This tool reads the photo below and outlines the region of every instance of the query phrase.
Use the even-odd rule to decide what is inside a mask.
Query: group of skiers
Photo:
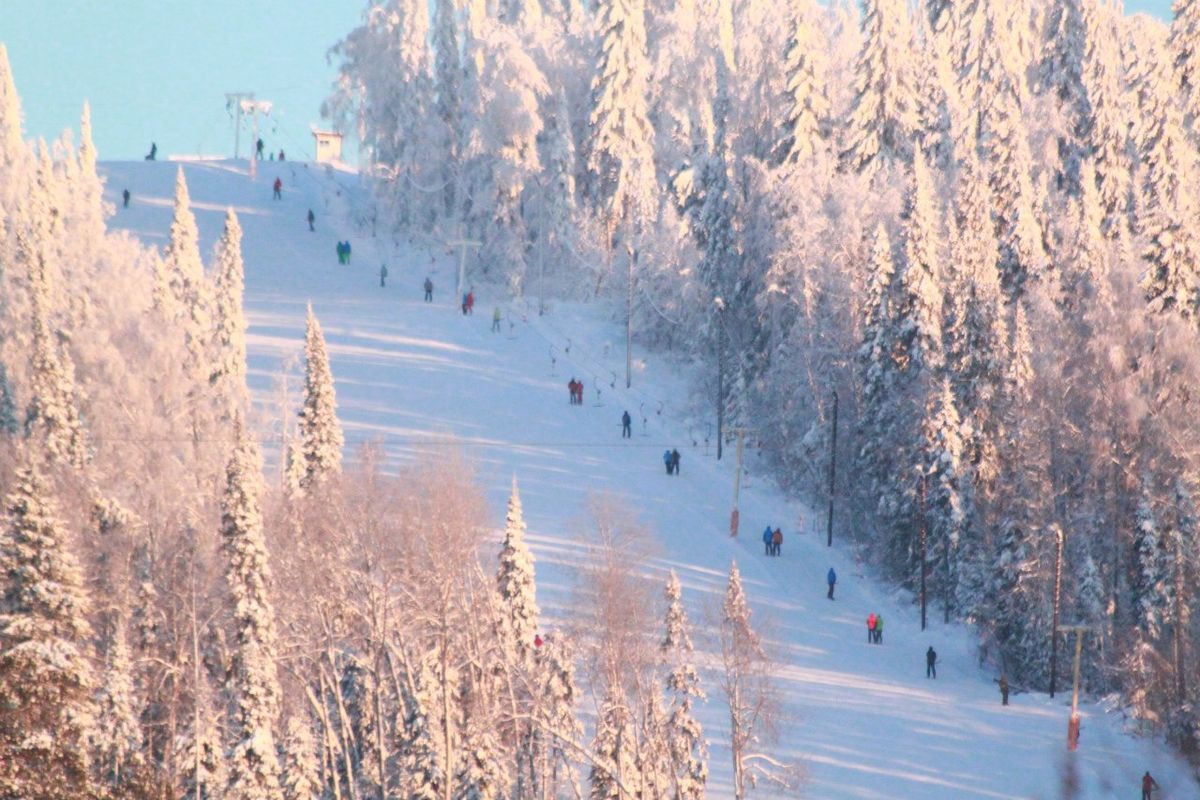
[[[582,382],[572,377],[567,385],[569,390],[569,403],[573,405],[583,405],[583,398],[584,386]]]
[[[337,244],[337,255],[339,264],[345,265],[350,263],[351,259],[351,245],[349,241],[339,241]]]
[[[461,310],[463,315],[472,315],[475,300],[472,288],[462,295],[461,302]]]
[[[264,160],[264,142],[260,137],[256,143],[256,155],[258,160]],[[283,149],[280,149],[278,156],[278,161],[285,161],[285,155]],[[275,160],[275,154],[273,150],[269,155],[269,160]]]
[[[664,450],[663,459],[668,476],[672,474],[677,475],[679,474],[680,461],[681,457],[677,449]]]
[[[867,618],[868,642],[875,644],[882,644],[882,631],[883,629],[882,616],[872,611]]]
[[[769,524],[764,529],[762,538],[767,556],[781,556],[781,546],[783,539],[781,529],[777,527],[773,529]]]

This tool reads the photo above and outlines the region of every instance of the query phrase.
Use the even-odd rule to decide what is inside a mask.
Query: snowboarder
[[[868,615],[866,622],[868,633],[868,643],[874,643],[875,632],[875,628],[877,620],[876,614],[873,612]]]
[[[1148,771],[1146,771],[1142,779],[1142,800],[1151,800],[1154,790],[1158,789],[1159,786]]]
[[[664,451],[663,458],[664,464],[668,475],[672,474],[672,461],[671,452],[669,449]]]
[[[927,679],[930,678],[936,679],[936,668],[937,654],[931,645],[926,652],[927,670]]]
[[[622,427],[622,438],[631,438],[631,426],[632,418],[627,410],[623,412],[621,419]]]
[[[501,326],[501,311],[500,307],[495,307],[493,315],[491,331],[494,333],[500,332]]]
[[[876,618],[874,634],[874,644],[881,644],[882,642],[883,621],[881,615],[876,615]]]
[[[380,271],[380,284],[381,288],[385,288],[385,283],[388,272],[386,264],[382,264]]]
[[[128,189],[124,189],[122,193],[123,201],[123,207],[128,209],[131,195]]]
[[[833,567],[830,568],[827,574],[828,591],[827,598],[834,601],[834,590],[837,579],[836,573]]]
[[[1009,705],[1008,698],[1009,700],[1009,685],[1003,672],[998,682],[1002,698],[1002,705],[1005,706]]]
[[[781,546],[783,539],[781,529],[777,527],[774,531],[772,537],[772,551],[774,556],[781,556]]]
[[[156,160],[157,147],[156,143],[152,142],[150,150],[148,154],[145,158],[145,160],[152,161]]]
[[[423,289],[424,287],[424,302],[432,302],[433,284],[430,277],[427,276],[424,282]]]
[[[281,200],[281,195],[282,183],[281,178],[277,177],[273,184],[273,199],[277,200]]]
[[[310,231],[311,232],[315,232],[315,216],[313,211],[309,208],[307,215],[307,219]]]
[[[770,556],[772,555],[772,544],[773,532],[771,526],[768,525],[764,530],[762,538],[764,543],[765,555]]]
[[[466,300],[467,314],[473,315],[473,308],[475,300],[472,287],[467,293]]]
[[[260,138],[258,138],[256,144],[256,155],[258,160],[263,160],[264,156],[264,141]]]
[[[672,449],[671,454],[672,470],[674,475],[679,475],[681,453],[676,449]]]

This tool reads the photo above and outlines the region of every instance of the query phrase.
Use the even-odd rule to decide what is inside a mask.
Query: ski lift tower
[[[272,108],[272,102],[250,99],[242,99],[239,105],[241,114],[251,114],[253,122],[252,149],[249,174],[252,181],[256,178],[257,154],[258,128],[258,114],[270,115]]]

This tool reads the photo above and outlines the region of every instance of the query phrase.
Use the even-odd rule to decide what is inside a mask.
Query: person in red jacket
[[[473,289],[468,292],[466,302],[467,314],[473,314],[474,298]]]
[[[866,621],[868,633],[868,643],[874,643],[874,635],[876,624],[876,614],[872,611],[868,616]]]
[[[273,199],[279,200],[281,198],[282,180],[278,177],[274,180],[273,189]]]
[[[1142,800],[1151,800],[1153,791],[1159,787],[1148,771],[1146,771],[1142,780]]]

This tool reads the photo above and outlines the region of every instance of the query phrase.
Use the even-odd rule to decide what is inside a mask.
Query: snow
[[[274,462],[279,459],[278,374],[303,348],[305,307],[311,301],[325,331],[349,457],[362,441],[382,439],[391,463],[458,448],[473,459],[493,510],[496,546],[483,548],[489,558],[497,551],[513,474],[520,482],[529,544],[537,561],[538,599],[547,631],[571,616],[573,578],[589,547],[580,537],[588,495],[607,491],[625,498],[658,540],[652,580],[661,587],[670,568],[679,575],[696,636],[698,666],[710,699],[695,710],[711,743],[710,795],[732,796],[727,712],[718,699],[713,665],[719,660],[705,612],[720,604],[731,560],[737,560],[756,625],[781,664],[777,680],[791,718],[771,756],[799,761],[808,774],[803,795],[816,798],[1058,798],[1070,696],[1014,694],[1009,707],[1001,707],[993,670],[979,668],[976,639],[962,626],[943,626],[936,602],[925,633],[912,603],[864,575],[835,520],[835,548],[825,548],[823,518],[776,489],[758,471],[752,454],[741,492],[742,538],[727,535],[734,464],[714,461],[709,421],[690,416],[688,409],[712,404],[689,394],[687,376],[668,357],[636,348],[632,390],[624,390],[622,329],[604,306],[554,303],[544,318],[476,285],[480,314],[463,317],[453,290],[456,261],[443,247],[386,243],[349,223],[367,204],[355,175],[294,162],[260,162],[257,182],[248,180],[245,162],[102,163],[107,201],[118,207],[121,189],[132,191],[131,207],[116,212],[110,223],[162,248],[170,228],[175,168],[183,164],[200,230],[201,253],[210,253],[222,230],[226,206],[235,207],[244,229],[250,383],[258,409],[275,419],[253,423]],[[1121,714],[1084,702],[1081,750],[1074,756],[1087,798],[1131,797],[1147,768],[1172,797],[1197,796],[1187,768],[1162,743],[1126,736]],[[766,559],[756,533],[767,523],[784,527],[783,557]],[[865,617],[873,610],[888,620],[883,646],[866,644]],[[665,475],[658,455],[670,446],[683,453],[681,476]],[[585,405],[568,405],[566,383],[573,374],[585,382]],[[924,678],[924,650],[931,645],[939,652],[937,681]],[[353,264],[338,266],[334,243],[349,238],[354,246]],[[825,573],[833,565],[840,576],[836,602],[825,598]],[[635,419],[633,440],[620,439],[620,414],[627,408]],[[490,333],[491,309],[499,304],[505,317],[501,334]],[[435,283],[434,304],[423,303],[421,284],[428,273]],[[283,179],[283,201],[271,201],[271,184],[277,175]],[[292,413],[299,402],[299,377],[292,367]],[[316,233],[308,232],[305,216],[310,206],[317,214]],[[380,262],[389,265],[388,288],[379,288]]]

